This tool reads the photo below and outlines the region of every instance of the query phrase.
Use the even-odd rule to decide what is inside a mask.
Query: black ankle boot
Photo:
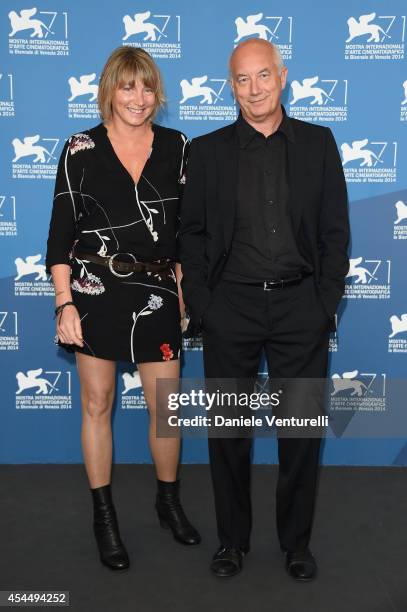
[[[157,480],[158,487],[158,491],[155,504],[161,527],[172,530],[173,535],[176,540],[184,544],[192,545],[199,544],[201,540],[200,535],[188,520],[184,512],[179,499],[179,480],[172,482],[168,482]]]
[[[129,568],[129,557],[120,537],[119,528],[116,514],[111,495],[111,489],[109,485],[91,489],[94,508],[94,519],[93,528],[100,554],[100,558],[103,564],[114,570],[120,570]]]

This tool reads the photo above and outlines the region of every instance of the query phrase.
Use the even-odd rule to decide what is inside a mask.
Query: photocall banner
[[[407,359],[407,117],[406,4],[404,0],[345,0],[333,3],[316,0],[311,5],[298,0],[249,2],[244,0],[196,3],[185,0],[114,1],[39,0],[34,3],[2,0],[0,7],[0,340],[1,380],[0,463],[81,462],[79,385],[73,358],[54,346],[53,291],[44,260],[57,163],[66,138],[99,123],[97,95],[100,72],[111,50],[122,45],[142,47],[154,57],[163,73],[168,103],[158,122],[179,129],[191,138],[219,128],[235,120],[238,112],[228,84],[228,57],[236,44],[252,36],[277,43],[288,69],[288,83],[282,99],[289,116],[332,128],[342,159],[349,192],[352,239],[346,289],[338,314],[338,331],[331,336],[328,390],[330,412],[340,424],[324,442],[323,459],[324,464],[407,465],[407,445],[402,424],[396,433],[388,421],[395,412],[401,420]],[[133,363],[119,364],[114,415],[115,462],[150,462],[147,440],[148,419],[139,375]],[[202,378],[202,345],[199,337],[184,342],[183,374],[186,379]],[[183,462],[207,462],[206,440],[187,436],[183,446]],[[267,437],[255,440],[255,462],[276,462],[276,439]],[[359,428],[359,436],[345,434],[350,422],[363,423],[363,410],[377,435]],[[261,366],[258,381],[267,379],[266,366]]]

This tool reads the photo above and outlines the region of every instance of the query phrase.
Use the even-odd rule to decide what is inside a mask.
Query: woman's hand
[[[189,320],[188,314],[187,316],[184,310],[183,314],[181,311],[181,320],[180,318],[181,332],[183,333],[187,330],[189,323],[190,318]]]
[[[176,263],[175,270],[176,275],[178,292],[180,313],[180,319],[181,333],[185,333],[188,327],[190,319],[186,313],[186,309],[184,301],[181,287],[182,271],[180,263]]]
[[[83,348],[84,345],[82,333],[81,323],[78,311],[74,305],[68,305],[63,308],[61,312],[57,317],[57,335],[60,341],[65,344],[75,344]]]

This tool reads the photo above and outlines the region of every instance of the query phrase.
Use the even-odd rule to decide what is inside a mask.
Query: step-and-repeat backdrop
[[[404,0],[345,0],[337,2],[290,0],[229,1],[149,0],[140,3],[133,0],[38,0],[34,3],[2,0],[0,8],[0,334],[1,384],[0,463],[81,462],[79,386],[73,359],[54,347],[53,289],[43,264],[57,161],[67,136],[99,123],[96,100],[100,73],[108,54],[119,45],[141,46],[155,58],[164,75],[168,105],[159,122],[182,130],[190,138],[216,129],[236,119],[237,110],[228,85],[227,62],[234,45],[250,36],[266,39],[278,44],[290,75],[283,101],[290,116],[331,127],[338,143],[349,191],[352,240],[346,290],[340,309],[338,331],[330,338],[330,393],[335,410],[343,415],[336,435],[324,442],[323,462],[327,464],[407,465],[407,447],[403,431],[357,439],[345,435],[355,409],[382,416],[392,410],[389,394],[392,380],[405,377],[407,345],[406,241],[407,237],[407,68],[405,50],[407,5]],[[120,364],[114,416],[115,461],[148,462],[147,415],[138,375],[132,364]],[[189,377],[202,376],[202,347],[198,337],[185,343],[183,373]],[[205,462],[207,458],[205,439],[184,441],[183,462]],[[275,439],[256,440],[255,462],[274,462],[277,456]]]

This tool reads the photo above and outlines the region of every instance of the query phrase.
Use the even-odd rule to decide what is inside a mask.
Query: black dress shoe
[[[294,579],[298,581],[305,582],[313,580],[315,578],[317,571],[317,565],[315,560],[310,551],[308,549],[304,551],[290,552],[286,552],[286,568],[289,575]]]
[[[210,568],[215,575],[219,577],[231,577],[237,574],[241,571],[243,563],[243,558],[245,554],[241,549],[232,548],[221,546],[214,556]]]
[[[191,545],[198,545],[201,541],[201,536],[189,521],[185,514],[179,499],[179,481],[167,482],[158,480],[158,492],[155,505],[161,527],[171,530],[175,539],[182,544]]]
[[[93,526],[95,536],[99,551],[101,562],[112,570],[123,570],[129,568],[129,558],[126,550],[121,540],[117,518],[111,495],[110,484],[96,489],[91,489],[93,498],[94,508],[94,521]]]

